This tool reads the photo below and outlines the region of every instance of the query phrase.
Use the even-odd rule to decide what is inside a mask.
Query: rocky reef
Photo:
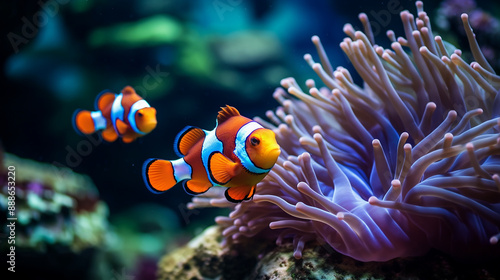
[[[329,246],[317,244],[304,249],[302,259],[295,259],[294,254],[294,248],[292,244],[277,247],[265,242],[250,242],[239,244],[231,250],[223,250],[220,245],[222,229],[218,226],[211,226],[186,245],[164,256],[160,261],[157,278],[162,280],[185,279],[193,280],[198,279],[243,279],[247,280],[256,279],[354,279],[491,279],[498,279],[500,272],[496,261],[485,263],[463,263],[455,261],[449,257],[438,252],[434,251],[422,257],[400,258],[385,262],[361,262],[332,250]]]

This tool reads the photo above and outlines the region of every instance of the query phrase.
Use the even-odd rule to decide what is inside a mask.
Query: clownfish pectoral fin
[[[73,115],[73,126],[75,130],[79,133],[86,134],[90,134],[94,132],[95,132],[95,125],[91,115],[91,112],[86,110],[77,110]]]
[[[118,133],[122,135],[125,134],[128,128],[128,125],[119,119],[116,119],[116,127],[118,131]]]
[[[193,180],[188,180],[183,182],[183,186],[185,190],[188,194],[195,195],[201,194],[207,191],[211,187],[212,187],[211,183],[205,181],[199,180],[195,180],[191,179]]]
[[[253,196],[255,192],[255,186],[239,186],[237,187],[231,187],[226,190],[225,195],[226,199],[231,202],[238,203],[244,200],[248,200],[253,197]]]
[[[174,142],[174,149],[177,155],[181,157],[185,156],[192,147],[199,141],[205,137],[205,133],[203,129],[192,126],[187,126],[177,134],[176,138]]]
[[[122,141],[125,143],[129,143],[133,142],[136,138],[132,137],[122,137]]]
[[[156,193],[161,193],[166,191],[173,187],[177,182],[174,176],[174,168],[171,162],[166,160],[152,158],[145,161],[143,165],[143,179],[147,187],[151,192]]]
[[[217,123],[220,124],[227,120],[228,119],[234,116],[240,116],[240,114],[238,110],[232,106],[226,105],[225,107],[221,107],[222,110],[218,112],[217,119]]]
[[[253,186],[252,186],[250,191],[245,198],[245,200],[249,200],[254,196],[256,187],[255,185]]]
[[[109,90],[105,90],[98,94],[98,95],[95,100],[95,106],[94,106],[96,109],[97,110],[103,111],[107,106],[112,104],[115,98],[115,94],[109,91]]]
[[[227,183],[242,170],[238,168],[238,164],[234,162],[219,152],[215,152],[210,154],[208,162],[208,168],[210,175],[211,179],[218,184],[221,185],[227,184]]]
[[[105,141],[110,142],[114,142],[118,137],[118,136],[114,129],[112,125],[109,125],[106,129],[102,131],[102,136]]]

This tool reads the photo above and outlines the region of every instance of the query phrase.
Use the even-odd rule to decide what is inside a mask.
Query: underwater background
[[[378,42],[388,42],[384,31],[391,28],[399,35],[402,31],[398,14],[377,18],[376,13],[395,1],[309,1],[261,0],[257,1],[231,0],[198,1],[130,0],[68,0],[0,2],[2,22],[2,89],[0,141],[5,163],[16,163],[17,211],[23,215],[16,228],[16,276],[35,274],[42,279],[155,279],[156,265],[162,255],[184,244],[214,222],[214,217],[230,210],[210,209],[187,210],[187,205],[192,198],[179,186],[159,196],[146,190],[141,174],[143,161],[151,157],[175,159],[173,144],[176,134],[187,125],[213,129],[217,111],[226,104],[236,107],[246,117],[261,116],[278,105],[271,95],[282,79],[293,75],[300,84],[315,73],[303,59],[303,54],[315,52],[310,36],[319,35],[333,66],[342,65],[352,72],[352,67],[338,45],[345,36],[341,29],[346,22],[358,23],[357,16],[361,11],[375,17],[380,33],[372,26]],[[106,143],[96,134],[88,137],[76,134],[70,119],[77,108],[91,109],[98,93],[105,89],[118,93],[125,85],[130,85],[157,110],[158,125],[154,131],[130,144],[120,142]],[[459,17],[462,11],[452,9],[461,1],[426,1],[425,5],[437,31],[444,39],[466,49],[468,41],[449,18]],[[486,48],[487,58],[496,70],[500,69],[499,49],[498,32],[499,5],[477,0],[477,6],[498,19],[479,21],[474,30]],[[8,227],[2,227],[2,259],[8,252]],[[414,1],[399,0],[397,6],[415,12]],[[5,189],[2,195],[2,221],[8,225]],[[92,205],[83,210],[64,197]],[[5,260],[1,269],[8,269]],[[86,210],[93,215],[82,215]]]

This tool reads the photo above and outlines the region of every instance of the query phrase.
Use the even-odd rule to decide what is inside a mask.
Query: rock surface
[[[168,254],[162,258],[159,264],[158,275],[158,279],[168,280],[187,279],[243,279],[251,270],[255,265],[255,257],[252,256],[254,252],[249,253],[244,252],[237,255],[232,252],[224,252],[220,245],[221,237],[221,229],[217,226],[211,226],[191,241],[186,245]]]
[[[174,279],[223,279],[264,279],[268,280],[277,279],[500,279],[500,269],[496,265],[499,260],[493,260],[488,263],[457,262],[444,255],[437,252],[431,252],[425,256],[416,258],[396,259],[384,263],[372,262],[364,263],[342,255],[325,246],[309,246],[304,251],[303,258],[298,260],[293,257],[293,246],[289,244],[277,247],[264,241],[239,244],[231,250],[223,250],[220,245],[221,237],[221,230],[217,225],[208,228],[185,246],[166,255],[160,260],[157,279],[165,280]]]

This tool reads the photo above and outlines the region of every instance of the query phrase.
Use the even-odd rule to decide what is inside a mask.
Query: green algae
[[[97,28],[91,33],[88,39],[89,45],[92,47],[99,47],[108,46],[126,48],[132,48],[142,46],[150,46],[174,43],[183,35],[183,27],[174,19],[165,15],[156,15],[133,22],[121,23],[106,27]]]

